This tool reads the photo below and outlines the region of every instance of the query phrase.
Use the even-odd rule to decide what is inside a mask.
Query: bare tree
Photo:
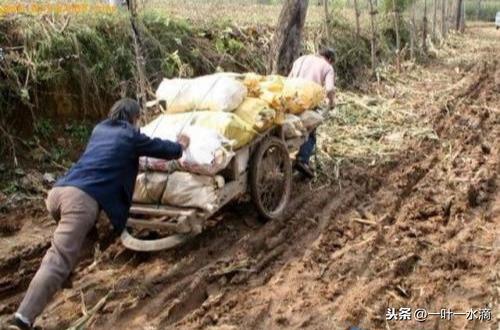
[[[415,49],[416,29],[416,23],[415,10],[416,4],[414,3],[412,4],[411,5],[411,22],[410,27],[411,25],[410,36],[410,56],[412,60],[415,60]]]
[[[463,33],[465,29],[465,1],[462,0],[461,5],[461,13],[460,28],[460,32],[462,32]]]
[[[370,9],[371,25],[371,57],[372,69],[375,73],[376,65],[377,65],[376,58],[376,37],[375,18],[376,14],[377,16],[377,12],[374,8],[373,4],[373,0],[368,0],[369,5]]]
[[[479,20],[480,18],[481,4],[481,0],[478,0],[477,2],[477,6],[476,19]]]
[[[441,34],[443,38],[445,38],[447,34],[447,23],[446,6],[447,0],[442,0],[441,3]]]
[[[359,39],[360,33],[360,12],[357,0],[354,0],[354,5],[356,21],[356,35]]]
[[[281,11],[276,30],[272,39],[269,59],[267,68],[268,72],[284,74],[287,74],[299,53],[302,37],[302,31],[304,26],[306,14],[308,6],[308,0],[285,0]]]
[[[126,2],[130,15],[130,19],[132,31],[133,43],[136,60],[136,66],[138,82],[137,91],[137,97],[141,107],[145,107],[148,87],[150,82],[147,80],[145,66],[145,60],[142,51],[142,47],[141,43],[142,39],[138,28],[137,19],[137,9],[135,0],[127,0]]]
[[[435,0],[433,0],[433,13],[432,30],[432,38],[435,39],[436,39],[436,35],[437,17],[437,1]]]
[[[453,30],[454,22],[454,12],[455,14],[454,4],[456,3],[455,0],[448,0],[447,3],[447,27],[448,33],[452,28]]]
[[[392,0],[393,9],[393,13],[394,25],[396,36],[396,64],[398,72],[400,72],[400,43],[399,22],[399,11],[397,6],[396,5],[396,0]]]
[[[427,53],[427,38],[428,30],[427,32],[428,27],[427,8],[427,0],[424,0],[424,7],[423,20],[422,39],[422,49],[425,54]]]
[[[325,23],[326,35],[328,40],[330,40],[331,36],[331,28],[330,23],[331,25],[330,14],[328,8],[328,0],[324,0],[324,7]]]
[[[462,14],[462,4],[463,0],[457,0],[456,15],[456,22],[455,27],[456,31],[459,31],[461,26]]]

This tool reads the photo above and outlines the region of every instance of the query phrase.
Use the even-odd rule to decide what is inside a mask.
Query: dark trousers
[[[306,141],[300,148],[297,157],[298,161],[299,161],[305,164],[309,164],[309,161],[313,153],[316,143],[316,130],[313,130],[309,135],[308,139]]]

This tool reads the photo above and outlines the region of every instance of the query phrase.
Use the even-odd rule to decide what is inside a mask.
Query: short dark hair
[[[123,98],[118,101],[114,103],[109,112],[108,118],[112,120],[121,120],[126,121],[132,124],[136,118],[140,116],[140,105],[134,100],[130,98]]]
[[[325,57],[328,61],[333,62],[335,62],[336,58],[336,52],[334,48],[324,46],[320,48],[319,53],[321,56]]]

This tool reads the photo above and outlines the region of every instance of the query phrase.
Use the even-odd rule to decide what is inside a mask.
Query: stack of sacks
[[[134,203],[163,204],[181,207],[195,207],[209,212],[217,209],[220,190],[224,184],[224,178],[216,174],[227,167],[234,155],[233,149],[247,145],[255,136],[256,132],[251,126],[262,127],[266,125],[272,113],[256,110],[247,102],[240,108],[247,95],[246,87],[232,76],[224,73],[192,79],[164,79],[156,92],[157,100],[165,100],[167,104],[167,111],[141,129],[142,133],[152,137],[175,141],[180,133],[187,135],[190,139],[189,147],[184,152],[182,158],[176,161],[169,161],[152,158],[141,157],[139,161],[140,168],[143,172],[137,178],[133,199]],[[237,110],[248,122],[231,112]]]
[[[189,126],[200,127],[213,131],[230,142],[234,149],[238,149],[252,141],[256,134],[251,125],[233,113],[229,112],[221,112],[200,111],[195,112],[172,114],[164,114],[159,116],[153,121],[140,130],[149,137],[154,130],[154,136],[166,139],[175,139],[177,135],[172,136],[172,134],[177,134],[184,126],[186,131]],[[154,128],[161,122],[162,128]]]
[[[169,161],[152,158],[140,157],[140,167],[143,172],[137,176],[133,199],[134,203],[163,204],[184,207],[192,207],[211,212],[217,208],[220,188],[225,184],[222,177],[216,174],[227,167],[234,154],[230,141],[211,129],[200,126],[188,126],[183,130],[180,124],[168,120],[169,115],[162,115],[141,130],[148,136],[171,140],[175,140],[177,135],[181,132],[190,138],[190,145],[184,152],[182,158],[177,161]]]
[[[248,74],[240,82],[237,75],[222,73],[191,79],[164,79],[156,92],[157,100],[165,100],[167,104],[166,112],[140,130],[148,136],[175,141],[180,132],[190,137],[190,144],[180,160],[172,161],[142,157],[139,162],[142,172],[137,178],[133,199],[135,203],[164,204],[182,207],[193,207],[209,211],[216,210],[219,193],[224,184],[223,178],[217,174],[227,167],[234,155],[233,150],[238,149],[250,143],[258,132],[263,132],[276,123],[283,124],[286,138],[300,137],[307,131],[298,115],[302,114],[307,118],[307,127],[315,125],[318,119],[304,111],[317,107],[324,97],[321,86],[306,81],[291,79],[276,75],[268,76]],[[285,116],[285,112],[291,112]]]
[[[215,174],[227,167],[234,154],[231,150],[231,145],[228,140],[214,131],[203,127],[190,126],[182,131],[190,138],[190,145],[184,152],[181,159],[177,161],[168,161],[160,159],[140,157],[139,163],[143,172],[137,176],[133,199],[134,203],[158,204],[171,205],[181,207],[192,207],[211,212],[217,208],[220,190],[224,184],[224,178]],[[175,141],[176,134],[180,132],[180,125],[169,126],[169,121],[162,122],[154,122],[145,127],[145,134]],[[148,130],[156,126],[162,134],[153,134]]]
[[[271,126],[274,120],[275,113],[264,103],[246,97],[248,93],[245,85],[237,79],[244,76],[232,73],[219,73],[191,79],[163,79],[156,92],[157,101],[165,100],[167,104],[166,114],[176,114],[168,118],[168,122],[186,126],[193,125],[211,129],[230,140],[234,141],[234,148],[238,149],[249,143],[255,137],[255,133]]]
[[[243,84],[247,87],[249,96],[257,98],[266,102],[272,109],[276,110],[276,116],[274,122],[283,126],[285,138],[289,139],[303,136],[307,130],[311,130],[318,126],[323,118],[312,110],[320,106],[326,96],[323,87],[316,83],[307,80],[296,78],[288,78],[277,75],[262,76],[254,73],[247,73],[243,80]]]
[[[133,196],[133,202],[140,203],[154,204],[173,205],[180,207],[188,207],[197,208],[205,211],[212,212],[216,210],[218,206],[219,191],[224,185],[224,180],[222,176],[204,176],[186,172],[163,173],[161,172],[146,172],[139,174],[136,180],[136,185]]]
[[[176,170],[182,170],[198,174],[207,175],[214,175],[227,167],[234,154],[231,142],[215,130],[198,125],[193,125],[185,127],[181,126],[181,123],[171,119],[174,115],[162,115],[141,129],[141,132],[153,138],[158,138],[175,141],[178,134],[182,133],[186,135],[190,138],[190,144],[183,154],[182,158],[177,161],[168,161],[154,158],[140,157],[139,164],[142,170],[151,170],[167,172],[172,172]]]

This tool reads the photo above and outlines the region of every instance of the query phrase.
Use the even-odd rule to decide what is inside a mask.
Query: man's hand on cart
[[[177,138],[177,142],[181,145],[183,150],[185,150],[189,147],[190,139],[187,135],[183,134],[179,134]]]

